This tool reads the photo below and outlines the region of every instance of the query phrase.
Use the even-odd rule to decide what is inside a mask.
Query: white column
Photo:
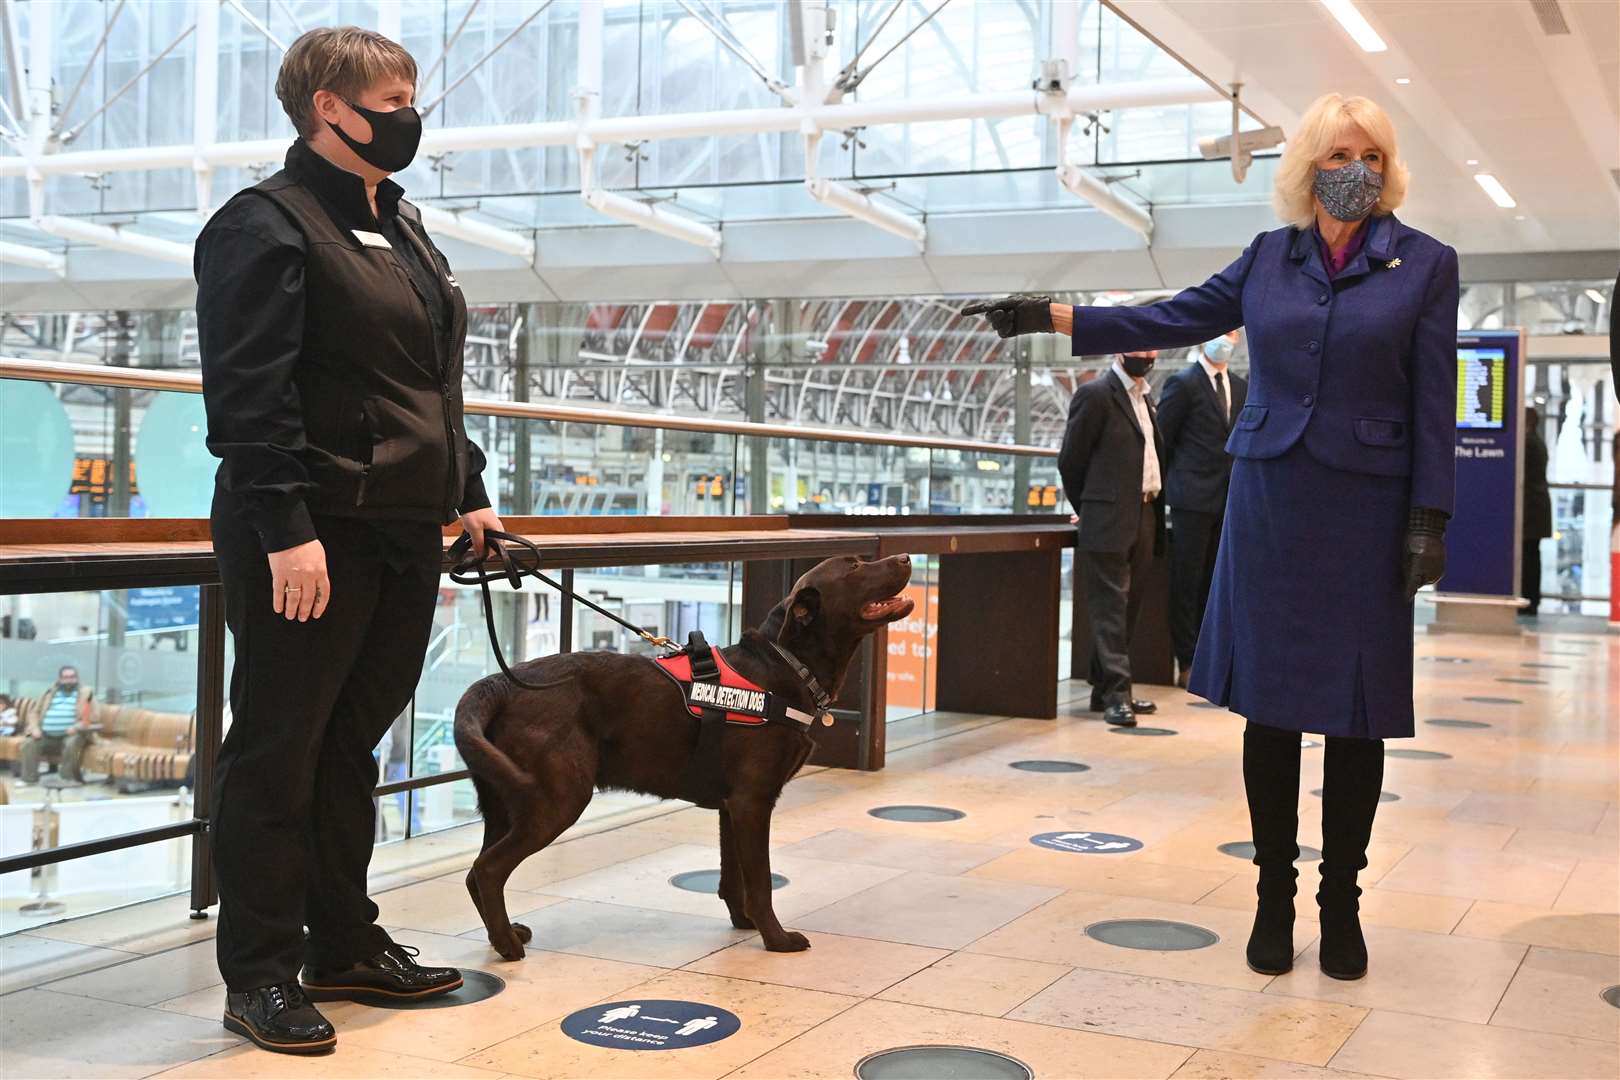
[[[31,0],[29,11],[29,64],[27,75],[28,134],[34,154],[43,153],[53,125],[52,109],[53,27],[54,0]]]
[[[196,211],[205,221],[213,211],[212,189],[213,169],[206,155],[217,141],[217,134],[220,37],[219,33],[220,5],[217,0],[195,0],[194,9],[196,24],[194,72],[193,157],[192,167],[195,178]]]

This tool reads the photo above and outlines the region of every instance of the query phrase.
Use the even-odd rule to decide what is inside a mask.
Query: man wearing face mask
[[[413,102],[417,67],[403,47],[371,31],[346,26],[309,31],[287,49],[276,92],[299,135],[281,171],[234,197],[213,216],[196,243],[197,306],[209,449],[220,457],[211,527],[236,654],[229,688],[233,722],[218,758],[210,832],[220,898],[217,952],[227,991],[224,1026],[267,1049],[298,1054],[329,1050],[336,1035],[311,1001],[364,997],[418,1000],[452,991],[463,983],[457,970],[424,966],[376,924],[379,909],[367,898],[367,872],[374,836],[375,746],[412,697],[432,626],[443,547],[441,526],[459,519],[482,551],[485,531],[501,527],[480,478],[485,456],[466,436],[460,381],[467,309],[455,277],[391,175],[412,163],[423,129]]]
[[[1384,738],[1413,737],[1414,597],[1445,574],[1445,530],[1454,502],[1459,272],[1456,250],[1396,219],[1409,180],[1389,114],[1369,99],[1329,93],[1312,104],[1289,139],[1275,173],[1274,203],[1285,226],[1259,235],[1228,268],[1168,299],[1137,307],[1078,307],[1014,296],[980,308],[1000,334],[1058,331],[1072,336],[1073,354],[1194,346],[1241,326],[1248,338],[1250,392],[1226,445],[1234,460],[1216,569],[1189,690],[1245,718],[1242,766],[1258,874],[1256,915],[1245,955],[1252,970],[1274,976],[1292,967],[1301,733],[1324,735],[1318,965],[1329,978],[1361,979],[1370,962],[1360,924],[1358,873],[1364,869],[1383,776]]]
[[[1092,645],[1089,676],[1092,712],[1102,712],[1107,723],[1122,727],[1135,727],[1137,714],[1156,711],[1153,702],[1133,698],[1129,651],[1143,594],[1142,584],[1151,561],[1163,549],[1162,447],[1146,377],[1155,362],[1156,351],[1127,353],[1115,359],[1108,369],[1078,388],[1072,399],[1058,462],[1066,497],[1078,516],[1077,563],[1091,625]]]
[[[1195,363],[1168,379],[1162,387],[1158,418],[1166,455],[1166,496],[1170,521],[1170,629],[1178,664],[1177,684],[1186,688],[1214,570],[1232,460],[1224,448],[1234,419],[1245,405],[1247,381],[1227,371],[1239,334],[1234,330],[1202,344]]]

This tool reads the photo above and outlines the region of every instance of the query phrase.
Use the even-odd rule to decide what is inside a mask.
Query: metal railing
[[[223,738],[225,689],[225,621],[221,585],[199,584],[196,733],[194,749],[195,779],[192,819],[76,843],[0,858],[0,874],[39,870],[50,865],[190,836],[192,840],[191,903],[194,918],[205,918],[205,909],[217,901],[207,838],[215,761]],[[718,420],[567,405],[471,399],[465,402],[465,413],[522,420],[659,429],[768,439],[853,443],[1041,458],[1054,458],[1057,451],[1048,447],[958,439],[875,433],[857,429]],[[0,379],[198,394],[203,390],[200,373],[126,368],[0,357]],[[373,789],[375,798],[466,780],[470,774],[461,769],[382,783]],[[137,588],[150,583],[134,569],[99,583],[101,588]],[[572,652],[571,603],[565,598],[560,623],[559,652]],[[573,569],[561,571],[564,588],[573,588]]]
[[[502,401],[472,398],[464,401],[464,413],[513,419],[645,428],[714,434],[853,443],[1055,458],[1058,451],[1050,447],[950,438],[874,433],[856,429],[705,419],[676,415],[532,402]],[[0,378],[42,382],[63,383],[198,394],[203,390],[200,373],[152,370],[0,357]]]

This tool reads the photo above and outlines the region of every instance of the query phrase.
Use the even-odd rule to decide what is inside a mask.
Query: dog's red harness
[[[699,633],[693,632],[684,650],[654,660],[662,672],[680,686],[691,714],[699,718],[721,715],[727,723],[755,726],[774,721],[791,721],[802,728],[814,724],[815,716],[789,706],[784,700],[747,679],[725,662],[721,653],[709,646]]]

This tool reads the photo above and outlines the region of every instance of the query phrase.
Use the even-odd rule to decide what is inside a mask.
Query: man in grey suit
[[[1123,355],[1096,378],[1081,385],[1072,398],[1058,463],[1066,496],[1079,518],[1075,565],[1084,589],[1093,639],[1091,667],[1092,711],[1103,711],[1106,722],[1123,727],[1135,726],[1138,713],[1152,713],[1157,707],[1149,701],[1133,699],[1129,647],[1140,607],[1142,590],[1132,585],[1142,580],[1152,559],[1162,551],[1164,534],[1163,465],[1160,435],[1145,376],[1157,357],[1156,351]]]
[[[1224,449],[1234,420],[1246,401],[1247,381],[1227,370],[1238,336],[1235,330],[1202,346],[1196,362],[1167,380],[1162,388],[1158,419],[1167,465],[1165,489],[1170,521],[1170,629],[1178,663],[1177,685],[1186,687],[1214,571],[1233,460]]]

